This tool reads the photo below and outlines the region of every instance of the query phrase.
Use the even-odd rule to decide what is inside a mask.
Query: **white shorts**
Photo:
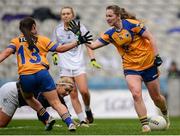
[[[14,113],[18,107],[19,103],[18,100],[18,96],[17,87],[13,85],[17,85],[16,84],[6,85],[6,84],[0,88],[0,107],[3,112],[9,116],[12,117]],[[11,83],[16,83],[14,82],[8,82]]]
[[[73,69],[60,68],[60,78],[62,76],[75,77],[80,75],[86,73],[85,67],[83,67],[78,69],[72,70]]]

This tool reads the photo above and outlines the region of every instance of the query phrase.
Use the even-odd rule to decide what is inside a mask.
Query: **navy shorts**
[[[158,73],[158,68],[155,66],[153,66],[149,68],[141,71],[129,70],[124,70],[124,74],[125,76],[128,75],[140,75],[142,78],[144,82],[149,82],[155,80],[157,77],[158,79],[159,74]]]
[[[23,92],[25,92],[30,93],[30,92],[35,94],[39,92],[45,92],[50,91],[56,89],[55,83],[54,82],[51,76],[48,71],[49,70],[42,70],[34,74],[26,75],[20,75],[20,82]]]

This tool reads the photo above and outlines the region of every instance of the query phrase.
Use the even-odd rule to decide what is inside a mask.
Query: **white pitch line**
[[[87,124],[90,126],[96,126],[98,124],[93,123],[91,124]]]
[[[10,127],[0,128],[0,130],[5,129],[19,129],[32,128],[32,127],[37,128],[37,126],[19,126],[15,127]],[[61,128],[64,126],[62,125],[56,124],[52,127],[56,127]],[[94,124],[87,124],[90,126],[94,126],[98,124],[96,124],[92,123]],[[39,128],[40,128],[40,127],[39,126]]]
[[[32,126],[20,126],[16,127],[12,127],[0,128],[1,129],[21,129],[28,128],[32,128]]]
[[[64,126],[57,124],[56,124],[52,127],[57,127],[62,128]]]

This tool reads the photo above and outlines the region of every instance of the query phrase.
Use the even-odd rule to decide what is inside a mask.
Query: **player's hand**
[[[101,69],[101,65],[97,63],[96,59],[91,59],[90,65],[93,67],[98,68],[96,69]]]
[[[80,36],[81,35],[80,26],[80,22],[79,20],[77,25],[76,22],[73,20],[69,22],[69,25],[68,30],[72,31],[75,35]]]
[[[58,54],[57,53],[53,53],[52,56],[53,63],[54,65],[58,65]]]
[[[77,25],[76,23],[73,19],[70,23],[69,21],[69,26],[68,30],[72,31],[72,32],[78,36],[78,39],[77,44],[79,45],[85,43],[91,44],[90,41],[94,40],[92,39],[92,35],[89,34],[89,30],[85,35],[82,36],[81,34],[80,27],[80,22],[79,20]]]
[[[82,36],[83,35],[79,35],[78,38],[77,45],[84,44],[84,43],[91,44],[90,40],[91,42],[93,39],[92,40],[92,35],[88,33],[91,33],[89,32],[90,31],[86,32],[86,34]]]
[[[160,56],[159,55],[159,54],[155,56],[154,65],[158,67],[159,66],[163,63],[163,62]]]

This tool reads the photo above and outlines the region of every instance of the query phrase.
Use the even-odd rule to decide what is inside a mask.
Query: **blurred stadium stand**
[[[102,32],[104,32],[108,27],[105,21],[105,9],[107,5],[113,4],[117,4],[121,7],[127,8],[125,9],[136,14],[137,18],[144,20],[145,23],[148,28],[153,33],[157,40],[157,44],[159,49],[160,54],[164,60],[164,64],[160,67],[163,88],[165,88],[165,79],[168,65],[171,60],[175,60],[180,66],[180,55],[179,53],[180,49],[180,45],[179,41],[180,37],[180,32],[167,33],[169,30],[175,28],[180,28],[180,18],[177,17],[180,11],[180,0],[42,0],[0,0],[0,14],[1,20],[5,14],[10,14],[14,15],[21,14],[33,14],[34,10],[40,7],[47,7],[55,14],[59,14],[60,7],[67,6],[71,6],[75,8],[76,13],[80,15],[82,23],[86,25],[88,29],[92,32],[95,39]],[[97,61],[102,64],[103,68],[102,70],[93,69],[89,67],[89,58],[85,55],[87,62],[87,68],[90,88],[94,88],[98,89],[103,88],[116,88],[127,87],[124,83],[123,77],[123,73],[121,65],[121,60],[113,46],[109,46],[95,51]],[[19,26],[19,20],[17,19],[9,22],[4,21],[0,20],[0,31],[1,43],[0,50],[4,49],[8,44],[11,38],[19,34],[18,24]],[[2,63],[0,67],[0,85],[6,81],[9,81],[13,79],[17,79],[17,75],[16,60],[14,56],[11,56],[8,60]],[[37,19],[38,28],[41,34],[51,37],[52,32],[54,28],[59,22],[53,19],[48,19],[41,22]],[[52,65],[52,61],[50,61],[51,65],[51,73],[54,78],[57,79],[58,72],[58,68]],[[51,55],[47,56],[50,58]]]

